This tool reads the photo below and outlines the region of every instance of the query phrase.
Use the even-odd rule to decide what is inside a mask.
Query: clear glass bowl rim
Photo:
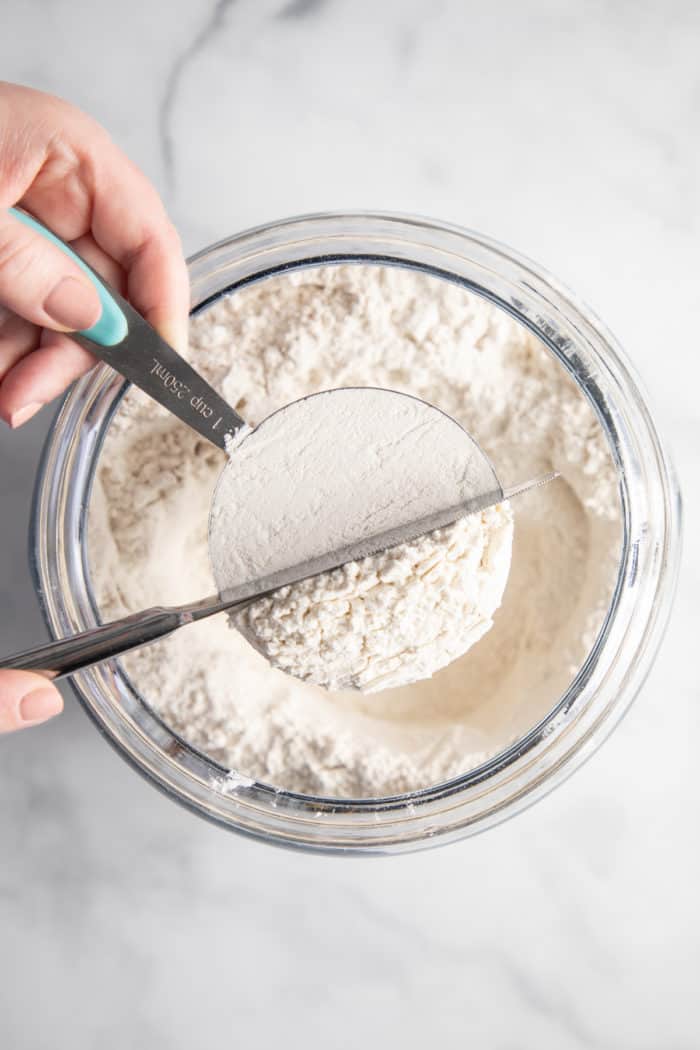
[[[543,268],[493,240],[460,227],[415,216],[349,212],[308,215],[259,226],[213,244],[189,259],[193,313],[234,288],[291,268],[345,261],[381,262],[414,267],[457,282],[486,296],[534,331],[574,376],[599,416],[620,469],[624,540],[617,586],[608,616],[586,664],[549,714],[514,745],[459,778],[411,794],[375,800],[338,800],[298,795],[259,784],[233,783],[223,768],[182,741],[144,705],[116,663],[90,669],[70,681],[82,705],[120,755],[170,797],[220,825],[268,842],[315,851],[368,854],[406,851],[440,844],[484,830],[522,810],[560,783],[598,747],[628,709],[651,666],[670,613],[680,560],[680,496],[673,468],[657,432],[637,376],[612,335],[590,309]],[[54,639],[96,623],[85,550],[86,513],[91,482],[102,439],[125,386],[106,366],[99,366],[69,392],[49,433],[37,474],[30,532],[30,564],[45,620]]]

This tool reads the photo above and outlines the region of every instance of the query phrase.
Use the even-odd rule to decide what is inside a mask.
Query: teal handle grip
[[[9,208],[10,214],[61,249],[90,279],[98,293],[102,308],[101,316],[92,327],[81,331],[81,335],[99,345],[106,347],[115,346],[123,341],[128,333],[128,323],[121,309],[112,297],[108,289],[78,255],[50,231],[30,215],[16,208]]]

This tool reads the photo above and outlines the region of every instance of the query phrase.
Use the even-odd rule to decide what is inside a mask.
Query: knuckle
[[[14,279],[22,277],[29,269],[36,257],[36,253],[32,249],[30,244],[26,239],[15,237],[11,231],[0,231],[0,271],[5,279]]]

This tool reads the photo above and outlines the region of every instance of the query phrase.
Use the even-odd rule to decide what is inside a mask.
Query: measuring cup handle
[[[109,289],[88,265],[63,241],[29,214],[15,207],[8,209],[11,215],[55,245],[77,265],[90,279],[99,295],[102,311],[100,318],[91,328],[82,330],[80,334],[100,346],[113,347],[124,341],[128,334],[128,321]]]

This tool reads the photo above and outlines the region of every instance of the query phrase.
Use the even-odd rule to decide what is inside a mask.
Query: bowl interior
[[[645,596],[646,620],[642,623],[631,593],[639,584],[640,534],[651,527],[672,543],[673,485],[654,432],[631,377],[612,340],[596,319],[547,275],[490,242],[451,228],[386,217],[326,216],[298,220],[246,233],[203,252],[190,261],[195,316],[222,295],[290,269],[345,262],[399,265],[457,283],[489,299],[532,330],[574,378],[599,418],[619,474],[622,523],[622,543],[617,581],[607,614],[585,664],[551,710],[514,744],[465,774],[415,792],[376,799],[336,799],[288,792],[235,775],[174,733],[146,702],[117,662],[93,668],[74,678],[75,691],[104,734],[137,769],[180,802],[222,824],[278,843],[331,850],[402,849],[455,837],[490,825],[544,792],[587,755],[630,702],[646,663],[640,656],[640,639],[650,634],[649,597],[659,584],[657,572]],[[36,493],[33,543],[35,576],[50,630],[56,637],[97,623],[98,613],[87,557],[87,514],[99,451],[127,386],[103,366],[81,381],[66,399],[45,452]],[[663,495],[662,513],[651,520],[648,492],[655,484]]]

